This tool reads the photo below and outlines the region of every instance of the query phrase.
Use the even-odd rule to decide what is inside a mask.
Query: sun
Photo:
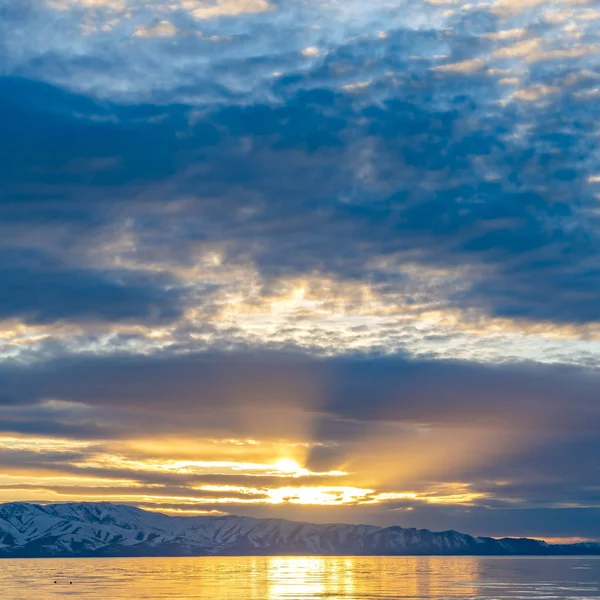
[[[286,474],[295,475],[303,474],[306,470],[296,461],[292,459],[281,459],[274,463],[274,467],[279,471]]]

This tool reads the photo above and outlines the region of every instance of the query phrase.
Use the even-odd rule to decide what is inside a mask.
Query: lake
[[[0,592],[5,600],[50,600],[60,598],[116,600],[284,600],[359,600],[445,598],[575,599],[600,598],[600,558],[412,557],[257,557],[238,558],[204,557],[200,558],[20,559],[0,560]]]

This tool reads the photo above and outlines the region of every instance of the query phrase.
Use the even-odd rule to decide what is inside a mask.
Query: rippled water
[[[84,559],[0,560],[0,593],[5,600],[49,600],[68,597],[80,599],[129,600],[205,599],[210,600],[307,600],[326,599],[330,600],[448,598],[575,599],[600,598],[600,558],[488,558],[452,557],[380,557],[370,558],[308,557],[209,558]]]

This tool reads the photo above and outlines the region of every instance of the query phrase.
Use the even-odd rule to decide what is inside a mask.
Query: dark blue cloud
[[[57,321],[103,322],[141,321],[147,323],[158,323],[176,319],[181,313],[179,292],[165,288],[167,282],[153,281],[138,275],[116,270],[110,271],[69,267],[53,261],[41,253],[4,251],[0,259],[0,286],[4,292],[0,295],[0,318],[18,317],[27,323],[50,324]]]
[[[107,103],[100,103],[81,95],[70,93],[47,84],[13,77],[3,77],[0,89],[0,134],[4,141],[0,156],[0,181],[4,187],[3,201],[33,202],[69,200],[80,203],[86,202],[77,186],[104,187],[102,201],[114,193],[112,186],[161,180],[176,172],[178,155],[190,149],[190,142],[178,135],[183,132],[189,133],[186,108],[172,105],[165,109],[154,105],[117,106]],[[200,124],[193,131],[193,150],[215,143],[219,137],[213,126]]]
[[[9,218],[48,219],[48,224],[78,217],[90,223],[115,220],[114,207],[134,220],[150,245],[154,235],[173,248],[194,239],[233,241],[241,253],[253,246],[261,249],[253,256],[265,273],[322,271],[346,277],[376,277],[367,266],[373,257],[419,249],[424,263],[443,267],[467,264],[486,267],[481,278],[449,303],[477,307],[492,315],[566,322],[596,321],[600,318],[595,300],[600,283],[594,266],[600,247],[594,223],[585,212],[595,204],[593,191],[586,182],[595,167],[581,159],[594,154],[598,143],[592,133],[593,107],[564,90],[544,108],[511,104],[499,109],[499,83],[491,76],[423,73],[419,79],[405,81],[395,92],[396,97],[365,106],[325,87],[292,91],[279,82],[280,103],[213,107],[196,116],[193,106],[124,106],[103,104],[41,84],[8,78],[3,87],[3,135],[11,143],[4,146],[1,175],[5,188],[2,203]],[[149,193],[154,182],[162,186],[171,181],[168,194],[188,199],[187,209],[172,217],[147,219],[137,196],[145,189],[145,201],[160,205],[165,196]],[[368,180],[355,177],[368,160]],[[371,153],[363,159],[359,147],[368,143]],[[170,233],[163,231],[165,221],[174,225]],[[527,128],[519,139],[519,127]]]
[[[441,267],[465,264],[483,268],[470,290],[448,298],[449,305],[472,306],[496,316],[579,323],[600,320],[596,299],[600,283],[594,266],[600,247],[594,219],[585,211],[597,202],[587,180],[596,167],[595,103],[580,93],[594,83],[584,79],[549,96],[541,108],[535,102],[507,101],[506,86],[489,73],[432,72],[436,59],[416,61],[410,55],[411,43],[451,47],[449,62],[469,59],[493,48],[492,41],[475,34],[497,31],[498,19],[482,10],[457,23],[452,33],[396,31],[386,40],[355,40],[333,50],[312,68],[273,79],[270,102],[194,107],[186,104],[126,105],[97,101],[35,82],[5,77],[1,96],[5,144],[0,175],[6,186],[2,202],[45,204],[45,208],[32,207],[30,215],[58,216],[67,198],[91,217],[115,219],[99,208],[111,201],[140,224],[150,245],[154,234],[165,240],[165,234],[135,206],[139,192],[169,182],[168,195],[187,198],[189,210],[180,212],[166,245],[181,246],[188,240],[233,240],[241,253],[251,252],[265,274],[322,271],[346,277],[378,277],[367,267],[374,256],[418,250],[424,263]],[[534,65],[522,85],[554,85],[577,68],[574,64],[556,59]],[[373,90],[353,95],[340,90],[340,84],[361,74],[374,79]],[[154,195],[145,193],[146,202],[172,200]],[[356,177],[367,160],[370,176]],[[388,70],[398,79],[385,87]],[[366,144],[369,155],[360,154]]]

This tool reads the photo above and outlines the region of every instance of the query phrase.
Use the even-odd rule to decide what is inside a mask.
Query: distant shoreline
[[[227,559],[254,558],[288,558],[292,559],[301,558],[404,558],[458,558],[465,559],[469,558],[496,559],[522,559],[526,558],[535,559],[600,559],[600,552],[587,554],[510,554],[411,554],[297,554],[226,554],[204,555],[118,555],[111,556],[103,555],[74,555],[70,554],[53,556],[14,556],[0,555],[0,561],[17,560],[80,560],[147,559]]]
[[[71,555],[59,556],[20,557],[16,556],[0,556],[0,561],[18,561],[87,560],[114,560],[180,559],[231,559],[254,558],[276,558],[285,559],[306,558],[315,559],[346,558],[350,559],[365,558],[425,558],[448,559],[546,559],[600,559],[600,554],[583,554],[571,555],[567,554],[553,555],[444,555],[437,555],[217,555],[205,556],[199,555],[195,556],[185,555],[176,556],[172,555],[140,556],[75,556]]]

